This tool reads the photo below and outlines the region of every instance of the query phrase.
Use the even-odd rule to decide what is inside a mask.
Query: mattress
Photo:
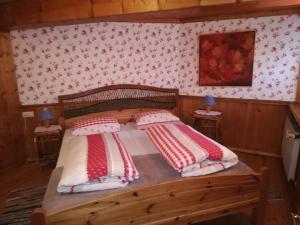
[[[136,126],[134,122],[129,122],[131,123],[123,124],[121,126],[121,131],[119,132],[119,136],[122,142],[130,155],[133,156],[146,155],[150,154],[159,153],[159,152],[155,146],[149,138],[145,131],[136,129]],[[72,139],[76,138],[76,136],[72,135],[72,129],[66,129],[64,135],[56,167],[63,167],[64,165],[65,160],[67,160],[68,151],[70,148],[70,143]]]

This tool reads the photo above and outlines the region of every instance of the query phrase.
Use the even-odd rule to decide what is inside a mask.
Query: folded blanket
[[[192,128],[184,124],[169,124],[165,124],[157,125],[146,128],[145,130],[149,137],[169,163],[174,169],[181,173],[182,176],[195,176],[208,174],[223,170],[232,166],[238,163],[238,157],[230,150],[200,133],[196,131]]]
[[[117,188],[126,186],[128,182],[138,178],[139,175],[136,169],[131,157],[120,140],[117,133],[105,133],[101,134],[98,134],[86,136],[80,136],[73,139],[70,144],[70,149],[68,155],[68,161],[65,163],[60,181],[57,190],[64,193],[75,192],[82,192]]]

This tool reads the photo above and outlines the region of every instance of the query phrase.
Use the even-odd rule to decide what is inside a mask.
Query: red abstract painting
[[[251,86],[252,84],[253,65],[254,55],[255,31],[248,31],[246,32],[241,32],[217,34],[203,35],[200,36],[199,59],[199,86]]]

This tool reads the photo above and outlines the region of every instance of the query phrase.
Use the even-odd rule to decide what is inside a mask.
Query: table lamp
[[[46,108],[45,108],[41,111],[40,115],[40,119],[43,123],[44,127],[48,128],[50,125],[50,120],[54,118],[53,114]]]
[[[206,96],[203,101],[203,102],[206,106],[207,113],[208,112],[210,112],[212,107],[212,106],[216,104],[215,98],[211,96]]]

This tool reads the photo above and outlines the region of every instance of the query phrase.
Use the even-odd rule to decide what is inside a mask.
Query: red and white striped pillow
[[[81,120],[79,120],[74,122],[74,129],[72,133],[73,135],[78,136],[90,135],[94,134],[105,133],[117,132],[120,131],[120,125],[117,120],[116,118],[110,117],[96,117],[87,119]]]
[[[140,112],[135,114],[134,117],[136,124],[138,127],[139,128],[144,128],[146,124],[147,125],[150,125],[159,123],[170,122],[176,122],[180,121],[180,119],[168,111],[166,110],[149,110],[151,111]]]

